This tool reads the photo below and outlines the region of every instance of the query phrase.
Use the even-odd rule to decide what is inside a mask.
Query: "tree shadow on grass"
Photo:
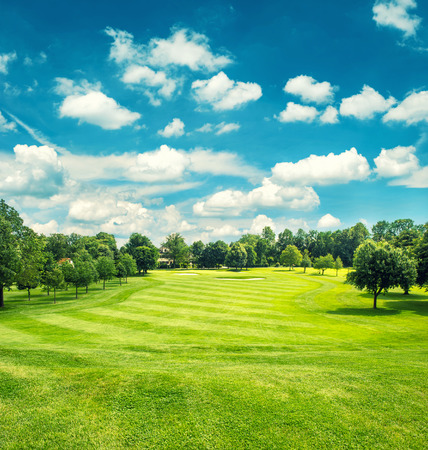
[[[423,316],[428,316],[428,301],[424,300],[414,300],[406,296],[407,298],[403,300],[403,296],[398,300],[391,300],[385,301],[385,306],[399,310],[411,311],[416,314]],[[409,300],[406,299],[409,298]]]
[[[387,316],[396,315],[401,313],[401,311],[397,309],[385,309],[379,308],[375,309],[371,308],[339,308],[332,311],[327,311],[328,314],[339,315],[348,315],[371,316]]]

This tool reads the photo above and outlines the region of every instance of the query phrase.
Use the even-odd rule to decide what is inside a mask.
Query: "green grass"
[[[188,271],[200,276],[178,276],[179,271],[156,271],[145,277],[132,278],[122,288],[115,282],[109,283],[105,292],[99,284],[75,301],[74,290],[59,293],[56,306],[45,292],[35,291],[29,303],[25,291],[5,292],[5,307],[0,313],[0,449],[85,448],[236,449],[332,449],[426,449],[427,435],[427,332],[428,296],[424,291],[414,290],[407,297],[397,290],[379,298],[379,311],[372,310],[372,297],[343,284],[345,269],[338,278],[329,270],[323,277],[312,271],[272,269],[254,269],[240,273],[225,271]],[[221,277],[234,277],[232,282]]]

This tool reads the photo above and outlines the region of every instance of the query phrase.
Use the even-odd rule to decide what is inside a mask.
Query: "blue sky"
[[[230,241],[245,232],[259,232],[268,224],[278,233],[285,228],[331,230],[351,226],[360,220],[370,226],[382,219],[412,218],[418,223],[427,222],[428,154],[428,5],[420,0],[268,2],[234,1],[177,2],[165,1],[159,6],[140,1],[7,2],[0,0],[0,196],[20,212],[27,224],[46,234],[55,232],[91,234],[104,231],[115,234],[121,244],[135,231],[148,235],[158,244],[169,232],[181,232],[189,243],[197,239]]]

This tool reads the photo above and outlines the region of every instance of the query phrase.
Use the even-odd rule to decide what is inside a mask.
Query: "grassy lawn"
[[[397,290],[379,298],[379,311],[372,310],[372,297],[343,284],[345,269],[336,277],[331,269],[322,277],[317,272],[269,268],[238,272],[220,271],[154,271],[149,276],[130,279],[125,286],[111,281],[104,292],[99,284],[75,301],[73,289],[58,294],[57,304],[44,292],[34,291],[31,302],[26,301],[26,291],[5,292],[5,309],[0,312],[0,449],[77,448],[182,448],[255,449],[314,448],[421,449],[427,446],[428,324],[428,294],[415,288],[407,297]]]

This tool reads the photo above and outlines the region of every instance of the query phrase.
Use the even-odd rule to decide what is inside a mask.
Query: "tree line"
[[[387,260],[401,261],[401,266],[396,263],[394,269],[395,274],[408,274],[397,281],[399,276],[394,276],[382,289],[387,289],[394,286],[402,286],[406,292],[415,284],[426,285],[428,278],[428,227],[415,224],[411,219],[400,219],[393,222],[379,221],[372,229],[372,234],[362,222],[343,230],[321,232],[314,230],[306,231],[299,229],[295,234],[287,228],[276,236],[271,227],[265,227],[260,234],[245,234],[236,241],[229,244],[221,240],[205,244],[199,240],[188,246],[180,233],[173,233],[167,236],[159,249],[153,244],[149,238],[138,233],[133,233],[126,244],[118,249],[114,235],[102,232],[94,236],[83,236],[73,233],[69,235],[56,233],[49,236],[39,235],[30,228],[23,225],[23,221],[15,209],[0,200],[0,306],[4,305],[3,296],[4,289],[15,283],[18,288],[27,290],[29,301],[31,297],[31,290],[41,285],[49,294],[52,290],[55,302],[57,289],[66,289],[73,285],[77,299],[79,287],[88,290],[91,283],[102,281],[104,289],[106,282],[116,276],[120,282],[137,273],[144,274],[157,267],[182,267],[215,268],[226,266],[238,269],[284,265],[291,270],[295,266],[316,268],[323,274],[326,269],[338,270],[343,267],[369,267],[370,258],[356,257],[362,253],[356,250],[370,242],[374,249],[382,248],[388,255]],[[356,274],[357,270],[349,274],[348,281],[358,287],[362,286],[372,292],[378,291],[379,287],[368,287]],[[362,277],[367,281],[368,273]]]

